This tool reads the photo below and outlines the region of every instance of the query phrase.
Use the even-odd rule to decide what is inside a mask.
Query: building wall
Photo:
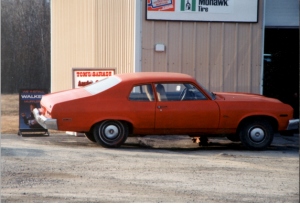
[[[167,21],[147,21],[145,18],[145,1],[143,1],[142,18],[142,46],[141,63],[142,71],[156,71],[179,72],[190,74],[212,91],[230,91],[260,93],[262,66],[263,36],[263,14],[264,2],[259,0],[259,18],[258,23],[233,23],[211,22],[189,22]],[[154,51],[154,46],[158,43],[166,45],[166,52],[158,52]]]
[[[51,0],[51,92],[72,88],[72,68],[116,68],[116,73],[124,73],[138,71],[162,71],[187,73],[195,77],[205,86],[213,91],[231,91],[260,93],[262,75],[263,29],[263,19],[264,1],[259,0],[259,18],[258,23],[233,23],[211,22],[188,22],[166,21],[145,21],[145,0]],[[166,46],[166,52],[154,52],[154,45],[160,42]],[[141,28],[141,36],[138,35]]]
[[[135,23],[135,0],[111,0],[107,1],[101,0],[51,0],[51,92],[63,90],[72,88],[72,68],[115,68],[117,73],[134,72],[134,51]]]

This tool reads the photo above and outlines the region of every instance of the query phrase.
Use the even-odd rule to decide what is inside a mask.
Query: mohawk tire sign
[[[258,22],[258,0],[147,0],[146,9],[146,20],[163,20],[186,21],[197,21],[220,22]]]

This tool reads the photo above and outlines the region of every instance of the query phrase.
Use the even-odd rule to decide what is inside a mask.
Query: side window
[[[154,101],[154,98],[152,86],[151,84],[147,84],[145,85],[138,85],[133,87],[131,91],[129,96],[129,100],[134,101]]]
[[[178,101],[197,100],[205,100],[207,99],[203,93],[199,90],[193,84],[185,83],[157,83],[159,84],[155,84],[157,95],[159,101]]]

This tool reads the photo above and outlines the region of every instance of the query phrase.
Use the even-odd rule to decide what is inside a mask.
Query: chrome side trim
[[[34,116],[36,120],[40,125],[46,129],[52,129],[57,130],[58,128],[57,124],[57,120],[55,119],[51,119],[47,118],[44,116],[39,114],[39,112],[37,108],[36,107],[33,111]]]
[[[299,129],[299,119],[291,119],[293,120],[289,120],[289,123],[287,128],[286,129],[286,130],[290,130]]]

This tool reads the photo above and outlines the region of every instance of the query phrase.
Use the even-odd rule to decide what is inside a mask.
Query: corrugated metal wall
[[[116,73],[134,72],[134,34],[135,30],[134,26],[135,18],[135,0],[51,0],[51,92],[63,90],[72,88],[72,68],[116,68]]]
[[[195,22],[155,21],[145,21],[145,0],[52,0],[51,6],[51,92],[72,88],[72,68],[116,68],[117,73],[121,73],[137,71],[163,71],[187,73],[194,76],[205,86],[214,91],[233,91],[259,93],[261,80],[263,37],[263,1],[259,0],[259,23],[229,23]],[[158,42],[166,45],[166,52],[155,52],[154,47]],[[136,39],[136,30],[140,19],[142,30],[142,40]],[[142,1],[141,16],[136,16],[136,5],[138,1]],[[139,59],[134,59],[140,55],[137,51],[139,46],[141,46],[141,67],[135,67]]]
[[[157,71],[180,72],[189,74],[193,76],[205,86],[213,91],[230,91],[260,93],[260,87],[262,63],[263,23],[263,1],[259,0],[259,19],[258,23],[237,23],[193,22],[152,21],[145,20],[145,13],[142,14],[143,18],[142,25],[142,71]],[[166,52],[154,52],[154,46],[158,43],[166,45]],[[145,0],[142,7],[145,8]]]

